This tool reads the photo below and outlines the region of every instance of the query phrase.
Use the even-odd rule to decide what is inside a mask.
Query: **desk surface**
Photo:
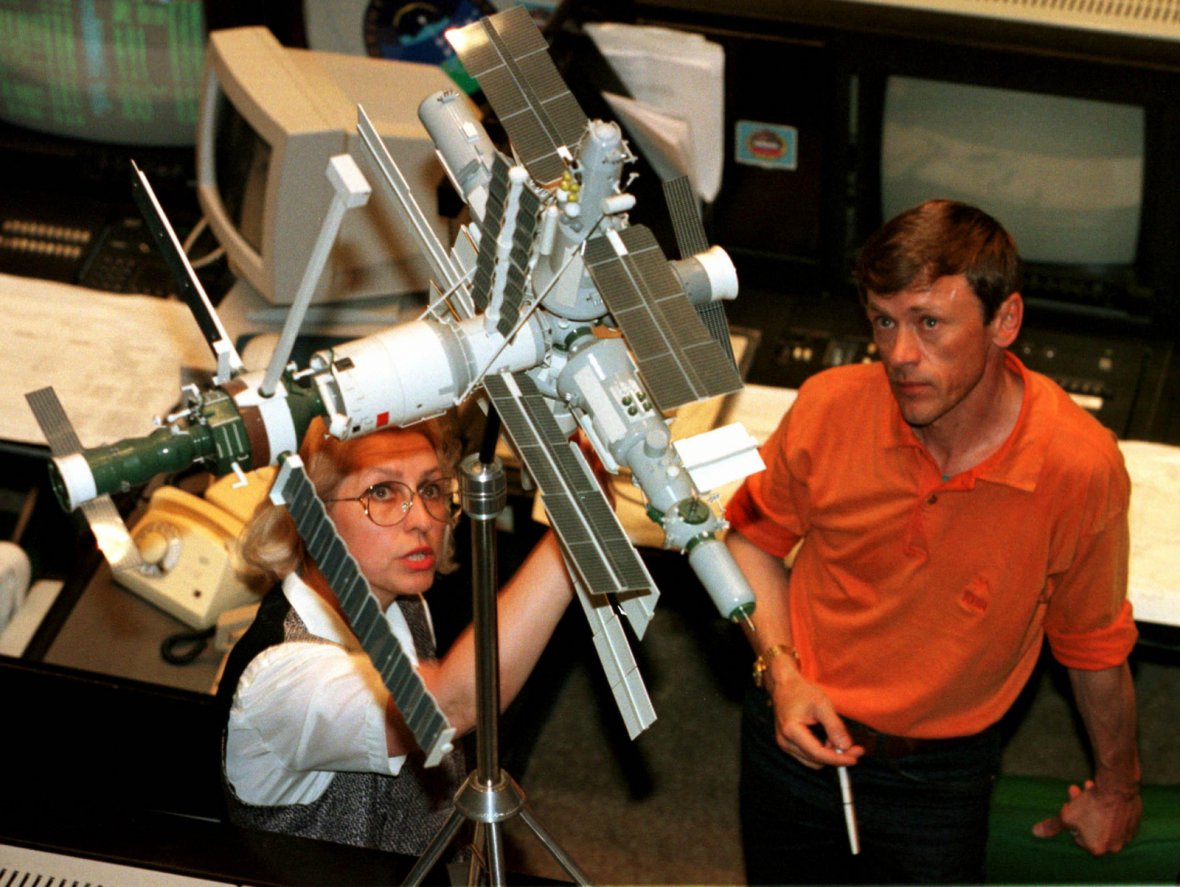
[[[194,661],[185,665],[171,665],[160,656],[160,645],[168,637],[191,630],[184,624],[112,581],[109,566],[103,560],[88,583],[44,657],[45,662],[100,674],[137,680],[200,693],[210,693],[223,656],[210,643]]]
[[[1125,441],[1120,444],[1132,482],[1132,495],[1130,513],[1131,556],[1128,594],[1138,621],[1180,627],[1180,507],[1180,447],[1139,441]]]

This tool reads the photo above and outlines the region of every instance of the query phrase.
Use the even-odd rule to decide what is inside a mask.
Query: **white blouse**
[[[241,801],[256,805],[311,804],[325,791],[336,771],[356,771],[398,775],[406,757],[387,755],[385,713],[389,692],[364,650],[340,616],[294,573],[283,580],[282,591],[311,634],[335,643],[289,642],[267,648],[247,665],[239,682],[229,715],[226,757],[227,777]],[[418,664],[409,628],[398,606],[388,606],[384,617],[411,663]]]

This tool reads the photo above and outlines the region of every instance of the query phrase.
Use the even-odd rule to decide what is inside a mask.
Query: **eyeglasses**
[[[403,521],[413,505],[416,496],[432,519],[442,522],[450,522],[456,511],[456,482],[454,478],[444,477],[425,481],[415,490],[403,483],[391,480],[372,485],[359,496],[324,500],[328,502],[357,501],[361,503],[366,514],[373,523],[382,527],[395,526]]]

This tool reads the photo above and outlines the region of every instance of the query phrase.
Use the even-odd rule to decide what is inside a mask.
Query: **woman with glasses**
[[[245,571],[272,584],[251,627],[230,653],[218,692],[229,713],[223,746],[223,779],[230,820],[249,827],[421,856],[448,815],[453,796],[467,774],[458,748],[437,767],[423,768],[423,758],[383,682],[350,629],[329,584],[306,555],[287,509],[264,503],[247,526],[240,544]],[[375,595],[393,632],[459,736],[473,728],[476,720],[475,655],[470,626],[440,659],[435,658],[433,628],[422,598],[437,574],[455,569],[451,549],[459,439],[448,421],[436,419],[343,442],[329,436],[318,418],[308,430],[300,453],[310,479]],[[501,704],[506,706],[519,691],[573,596],[555,537],[549,531],[502,590],[498,600]]]

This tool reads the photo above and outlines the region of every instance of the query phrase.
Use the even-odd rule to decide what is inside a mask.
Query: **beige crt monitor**
[[[283,47],[265,27],[244,27],[211,32],[207,48],[197,138],[198,200],[213,232],[224,249],[232,272],[268,302],[285,306],[293,301],[333,192],[325,173],[330,157],[348,151],[369,180],[374,192],[367,205],[348,211],[315,293],[315,302],[330,302],[427,291],[429,280],[427,265],[403,213],[380,184],[356,131],[358,105],[363,106],[439,237],[446,243],[446,226],[437,208],[437,187],[445,179],[433,145],[417,118],[418,105],[428,96],[454,86],[437,66]]]

